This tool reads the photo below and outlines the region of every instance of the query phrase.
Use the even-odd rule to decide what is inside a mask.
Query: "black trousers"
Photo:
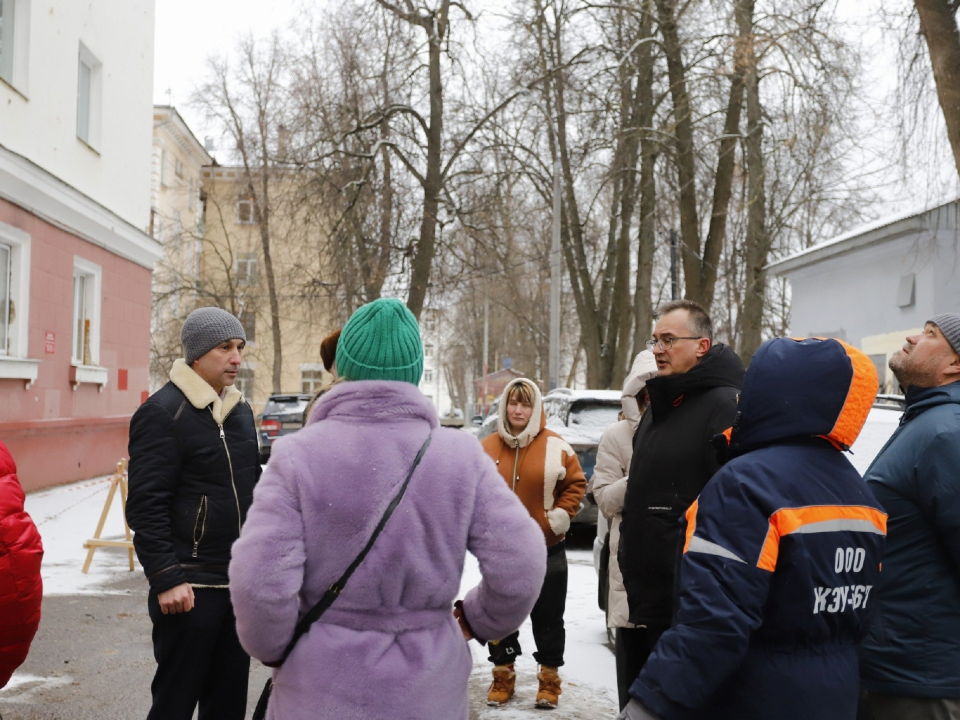
[[[152,636],[157,670],[151,686],[153,703],[147,720],[191,720],[195,709],[199,703],[198,720],[243,720],[246,712],[250,658],[242,648],[237,637],[235,620],[228,589],[194,588],[195,607],[187,613],[162,615],[156,593],[152,590],[148,597],[148,611],[153,624]]]
[[[660,637],[666,630],[667,626],[649,626],[633,628],[617,628],[615,635],[616,667],[619,703],[621,711],[626,706],[630,699],[629,688],[639,675],[646,661]]]
[[[533,634],[537,650],[534,654],[535,660],[541,665],[560,668],[564,663],[563,658],[565,642],[564,614],[568,580],[568,571],[564,540],[548,549],[547,566],[545,578],[538,598],[530,614]],[[488,646],[490,651],[489,660],[495,664],[501,665],[512,664],[517,656],[522,654],[517,631],[497,642],[490,642]]]

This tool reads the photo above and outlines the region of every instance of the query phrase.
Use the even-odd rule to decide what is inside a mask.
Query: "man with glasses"
[[[680,519],[720,466],[711,439],[733,425],[737,411],[737,397],[744,378],[744,366],[731,348],[713,341],[712,321],[706,311],[695,302],[680,299],[660,306],[652,340],[647,345],[653,351],[659,375],[647,382],[651,403],[637,430],[624,503],[618,558],[628,599],[630,620],[636,627],[618,637],[616,649],[621,710],[629,698],[627,692],[662,633],[670,626],[674,607],[674,577],[680,537]]]

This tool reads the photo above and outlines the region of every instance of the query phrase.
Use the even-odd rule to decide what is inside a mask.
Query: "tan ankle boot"
[[[558,706],[559,695],[561,694],[561,680],[556,667],[541,666],[540,671],[537,675],[539,682],[539,688],[536,699],[536,706],[542,708],[553,709]]]
[[[507,703],[514,694],[516,674],[514,670],[514,665],[498,665],[493,668],[493,681],[490,686],[488,693],[487,704],[491,706],[501,706]]]

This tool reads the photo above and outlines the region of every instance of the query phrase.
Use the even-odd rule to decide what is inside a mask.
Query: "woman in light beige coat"
[[[607,599],[607,625],[616,630],[617,645],[621,644],[622,635],[636,629],[628,621],[629,612],[627,599],[617,558],[620,535],[620,523],[633,447],[633,438],[642,415],[646,408],[646,382],[658,373],[653,354],[649,351],[643,351],[635,359],[623,386],[621,420],[607,427],[600,440],[594,472],[591,482],[593,494],[599,509],[609,522],[609,591]],[[622,678],[620,659],[623,653],[618,652],[617,674],[621,709],[629,697],[627,691],[634,678]]]

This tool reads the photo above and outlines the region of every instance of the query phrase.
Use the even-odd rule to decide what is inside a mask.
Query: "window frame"
[[[102,83],[103,74],[102,64],[92,52],[81,42],[78,49],[77,100],[76,136],[79,140],[95,151],[99,151],[101,136]],[[88,70],[88,79],[87,96],[84,102],[82,95],[83,90],[84,68]],[[86,138],[81,132],[83,128],[82,121],[86,124]]]
[[[242,225],[255,225],[256,223],[255,219],[254,206],[252,199],[239,199],[236,204],[237,220],[237,224]],[[240,209],[243,204],[249,207],[248,215],[248,219],[244,220]]]
[[[255,252],[236,253],[234,263],[234,274],[238,285],[254,285],[258,283],[259,263],[259,255]],[[245,271],[241,275],[241,264],[245,265]],[[253,271],[251,274],[251,266]]]
[[[326,372],[322,364],[310,363],[308,364],[301,364],[300,368],[301,372],[301,392],[304,394],[315,394],[322,386],[324,382]],[[306,377],[309,372],[310,377]]]
[[[7,346],[0,356],[5,359],[27,359],[28,347],[29,317],[31,236],[24,231],[0,221],[0,243],[10,248],[9,289],[8,295],[14,304],[15,320],[9,324]]]
[[[86,259],[78,256],[74,256],[73,271],[74,296],[72,313],[73,323],[71,349],[71,364],[75,367],[100,367],[100,354],[102,295],[102,270],[101,266]],[[76,280],[78,276],[83,276],[85,280],[84,287],[84,304],[89,313],[90,326],[89,343],[89,362],[84,362],[82,345],[80,351],[80,357],[77,357],[78,338],[77,295]]]
[[[4,23],[3,38],[0,38],[0,45],[5,44],[3,40],[12,45],[12,52],[0,55],[0,82],[4,83],[10,87],[26,99],[28,88],[28,71],[30,32],[30,0],[0,0],[3,9],[12,8],[12,19],[11,24]]]

